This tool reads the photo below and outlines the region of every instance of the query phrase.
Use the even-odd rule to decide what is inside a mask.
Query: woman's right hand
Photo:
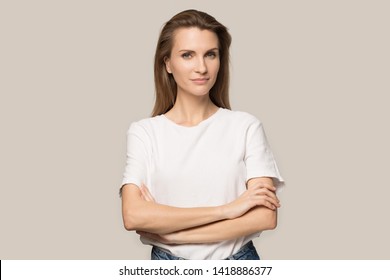
[[[254,207],[259,206],[263,206],[268,208],[272,210],[276,210],[280,206],[280,202],[275,193],[276,189],[272,184],[266,183],[260,183],[255,185],[251,186],[235,200],[223,206],[222,205],[224,213],[228,219],[233,219],[241,216]]]

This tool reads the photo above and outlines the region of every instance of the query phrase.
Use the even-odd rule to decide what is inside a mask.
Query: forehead
[[[208,30],[202,30],[196,27],[192,27],[188,28],[181,28],[177,29],[174,33],[173,42],[173,51],[184,50],[191,50],[196,51],[207,50],[215,48],[218,48],[218,39],[217,35],[213,32]]]

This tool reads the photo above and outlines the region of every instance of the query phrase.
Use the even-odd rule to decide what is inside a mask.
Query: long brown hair
[[[170,57],[173,45],[174,33],[178,28],[187,27],[196,27],[202,30],[208,30],[215,33],[218,37],[219,47],[220,67],[216,81],[214,85],[210,90],[209,95],[212,102],[219,107],[230,109],[229,94],[229,49],[231,42],[231,37],[226,27],[220,23],[213,17],[203,12],[195,10],[186,10],[172,17],[164,26],[160,34],[156,49],[154,65],[154,74],[156,98],[152,116],[156,116],[165,113],[171,109],[176,101],[177,91],[177,85],[172,75],[167,72],[165,65],[165,59]]]

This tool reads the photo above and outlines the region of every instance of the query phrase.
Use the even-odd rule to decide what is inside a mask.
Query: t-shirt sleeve
[[[147,155],[145,131],[140,125],[136,123],[132,123],[129,128],[127,132],[127,146],[126,165],[121,186],[132,183],[140,187],[142,183],[145,183],[146,179],[147,159]]]
[[[255,119],[249,126],[246,137],[245,166],[246,164],[247,175],[246,180],[257,177],[270,177],[274,180],[274,184],[279,191],[284,185],[284,181],[280,174],[272,152],[270,148],[264,131],[263,126],[259,120]]]

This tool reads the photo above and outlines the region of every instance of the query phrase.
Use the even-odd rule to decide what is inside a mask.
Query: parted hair
[[[158,41],[156,49],[154,62],[155,100],[155,104],[153,109],[152,116],[156,116],[165,113],[171,109],[176,101],[177,91],[177,85],[172,75],[166,71],[165,63],[165,59],[170,57],[173,46],[175,31],[180,28],[185,28],[196,27],[202,30],[208,30],[215,33],[218,37],[220,66],[216,81],[214,85],[210,90],[209,95],[212,102],[219,107],[230,109],[229,94],[229,50],[231,43],[231,37],[226,27],[217,21],[215,18],[204,12],[191,9],[179,13],[172,17],[162,28]]]

